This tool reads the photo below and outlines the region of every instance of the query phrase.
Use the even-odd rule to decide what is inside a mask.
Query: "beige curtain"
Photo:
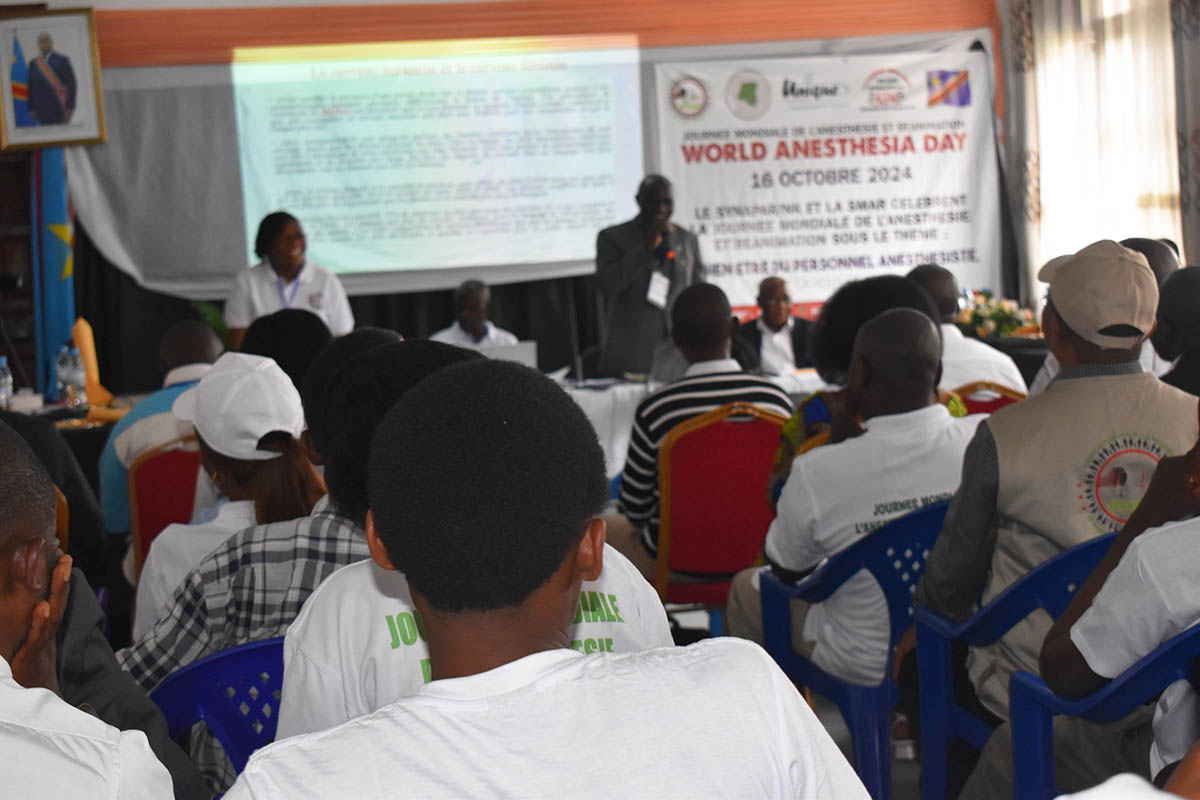
[[[1027,272],[1024,286],[1035,287],[1032,277],[1043,262],[1057,255],[1072,252],[1097,239],[1139,236],[1180,240],[1181,236],[1171,7],[1170,0],[1001,0],[1005,56],[1007,113],[1005,123],[1009,191]]]
[[[1176,114],[1180,193],[1179,200],[1184,252],[1187,257],[1185,263],[1195,264],[1200,261],[1200,98],[1195,94],[1200,88],[1200,0],[1175,0],[1171,4],[1175,67]]]

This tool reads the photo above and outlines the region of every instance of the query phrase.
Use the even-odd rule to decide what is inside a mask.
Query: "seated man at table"
[[[1005,386],[1024,394],[1027,390],[1024,379],[1011,357],[983,342],[966,337],[955,322],[958,311],[959,288],[953,274],[942,267],[932,264],[924,264],[913,269],[906,277],[920,285],[932,298],[937,308],[943,343],[942,358],[942,377],[938,388],[951,391],[977,381],[986,381]]]
[[[368,539],[375,562],[404,572],[429,648],[431,682],[412,695],[331,730],[281,740],[254,754],[228,799],[350,797],[370,800],[403,794],[415,797],[694,797],[866,798],[862,784],[794,687],[761,648],[723,638],[684,647],[589,657],[571,648],[568,629],[578,610],[582,584],[601,575],[606,554],[604,522],[597,515],[607,496],[602,451],[583,411],[551,380],[521,365],[491,360],[453,366],[415,386],[387,415],[376,432],[369,465]]]
[[[958,484],[963,452],[981,417],[955,418],[937,400],[936,387],[940,373],[941,341],[933,321],[917,310],[903,308],[889,310],[863,325],[856,336],[847,387],[848,417],[861,419],[866,431],[842,441],[816,448],[796,458],[778,503],[778,517],[771,523],[763,553],[776,572],[791,579],[811,571],[821,562],[907,512],[948,498]],[[813,605],[797,600],[792,603],[793,647],[826,672],[858,685],[876,685],[883,679],[888,656],[889,632],[887,604],[880,588],[868,573],[862,570],[822,603]],[[735,576],[726,609],[729,634],[762,642],[762,616],[756,567]]]
[[[763,279],[759,286],[757,301],[761,314],[756,320],[740,325],[733,340],[733,355],[745,370],[760,372],[767,375],[790,375],[796,368],[811,366],[807,350],[812,321],[792,316],[790,299],[785,281],[777,276]]]
[[[519,342],[515,335],[494,325],[488,318],[491,296],[489,285],[477,280],[467,280],[455,290],[454,301],[456,320],[451,326],[435,332],[430,336],[431,340],[468,348],[479,348],[494,345],[514,345]]]
[[[953,620],[964,620],[1042,563],[1069,548],[1123,527],[1141,500],[1155,465],[1163,457],[1186,451],[1197,438],[1197,399],[1143,371],[1138,359],[1142,343],[1153,328],[1158,298],[1157,283],[1144,257],[1109,241],[1100,241],[1072,255],[1056,258],[1043,267],[1038,278],[1050,284],[1043,320],[1048,344],[1064,369],[1044,393],[1001,409],[980,425],[964,456],[962,479],[913,600]],[[992,646],[971,648],[967,662],[971,682],[987,710],[1001,719],[1008,718],[1009,678],[1017,669],[1037,673],[1037,656],[1052,620],[1040,610],[1017,624]],[[1004,796],[1002,786],[991,791],[973,775],[966,789],[988,796]],[[1131,730],[1139,724],[1135,714],[1126,719]]]
[[[737,361],[730,358],[731,340],[735,324],[728,300],[721,289],[711,284],[697,284],[682,291],[672,309],[672,336],[689,365],[683,377],[641,400],[635,413],[631,440],[621,481],[620,514],[607,516],[608,541],[628,558],[652,581],[657,555],[659,493],[658,450],[667,433],[677,424],[734,401],[751,403],[788,418],[794,409],[788,395],[768,379],[744,373]]]
[[[118,798],[164,798],[172,795],[172,777],[149,748],[146,735],[140,730],[121,731],[98,718],[64,700],[57,662],[59,628],[65,627],[70,584],[88,593],[86,584],[72,580],[71,559],[60,555],[55,536],[55,493],[50,478],[29,448],[10,428],[0,423],[0,528],[0,697],[0,745],[4,753],[4,783],[6,796],[40,798],[101,795]]]

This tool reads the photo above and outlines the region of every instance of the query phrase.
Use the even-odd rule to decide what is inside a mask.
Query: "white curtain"
[[[1076,251],[1096,239],[1134,237],[1181,239],[1174,75],[1170,0],[1011,0],[1000,4],[1005,27],[1007,94],[1011,104],[1007,121],[1010,191],[1016,218],[1025,227],[1021,241],[1031,274],[1053,256]]]
[[[1183,230],[1183,249],[1192,257],[1185,263],[1196,263],[1200,258],[1200,98],[1196,97],[1193,87],[1200,86],[1200,0],[1171,0],[1174,41],[1177,136],[1180,179],[1180,211]]]

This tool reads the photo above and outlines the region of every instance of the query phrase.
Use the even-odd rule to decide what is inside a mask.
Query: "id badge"
[[[661,309],[666,309],[670,286],[670,280],[664,273],[655,270],[651,275],[651,278],[646,297],[648,302]]]

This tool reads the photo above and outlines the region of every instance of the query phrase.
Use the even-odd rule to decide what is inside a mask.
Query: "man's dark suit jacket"
[[[660,265],[655,256],[647,251],[647,229],[637,218],[605,229],[598,234],[596,248],[596,277],[600,292],[605,301],[606,333],[598,370],[603,375],[619,377],[625,373],[649,374],[654,348],[667,337],[670,310],[679,294],[691,284],[703,282],[705,272],[696,235],[676,225],[670,242],[676,256],[673,261]],[[666,309],[658,308],[646,299],[652,271],[663,271],[670,280]]]
[[[28,105],[31,113],[40,124],[57,124],[65,122],[67,114],[75,109],[77,89],[76,80],[69,58],[53,51],[45,60],[52,71],[66,90],[66,98],[60,100],[51,81],[44,75],[35,58],[30,61],[28,67]]]
[[[755,319],[740,325],[734,337],[732,348],[732,357],[736,359],[744,370],[751,371],[759,369],[762,338],[762,333]],[[806,319],[793,317],[792,343],[796,368],[813,366],[807,352],[809,333],[813,323]]]

